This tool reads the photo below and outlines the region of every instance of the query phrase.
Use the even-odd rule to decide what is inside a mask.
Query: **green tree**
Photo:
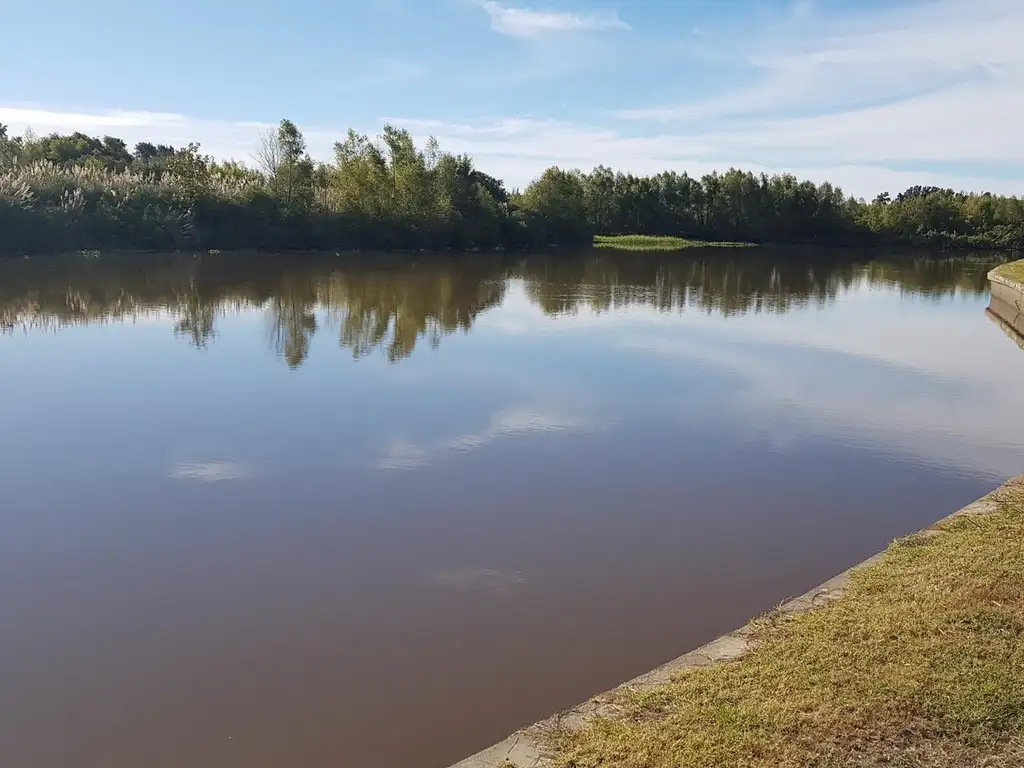
[[[200,144],[191,142],[187,147],[176,152],[167,162],[167,169],[176,179],[179,198],[190,207],[199,200],[208,197],[211,192],[211,169],[212,158],[204,156],[200,153]]]
[[[22,149],[21,144],[21,139],[8,136],[8,127],[0,122],[0,171],[6,170],[12,167],[20,157]]]
[[[548,169],[523,192],[520,201],[521,208],[539,221],[547,240],[554,244],[567,244],[584,242],[594,233],[587,220],[585,187],[582,174],[577,170],[568,171],[554,167]]]
[[[261,144],[256,156],[257,162],[265,174],[272,194],[281,200],[286,210],[292,212],[309,212],[313,201],[313,181],[314,163],[307,155],[305,140],[301,132],[291,120],[282,119],[276,131],[265,131],[260,137]]]

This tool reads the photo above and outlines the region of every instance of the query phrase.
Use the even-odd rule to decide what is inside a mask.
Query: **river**
[[[988,258],[929,259],[884,253],[762,251],[683,255],[587,253],[578,255],[429,257],[149,256],[0,261],[0,764],[14,768],[339,768],[442,768],[526,725],[696,647],[936,520],[1024,470],[1024,355],[986,315]]]

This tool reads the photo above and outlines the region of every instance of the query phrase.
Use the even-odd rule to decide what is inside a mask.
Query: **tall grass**
[[[212,204],[236,205],[249,201],[257,190],[250,185],[213,175],[203,178],[201,186],[168,173],[159,175],[39,161],[25,165],[16,165],[0,173],[0,251],[50,251],[105,248],[175,249],[196,244],[196,219],[202,209]]]

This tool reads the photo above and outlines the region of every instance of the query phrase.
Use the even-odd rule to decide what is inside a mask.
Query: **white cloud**
[[[375,465],[376,469],[387,472],[416,470],[429,465],[434,460],[440,460],[454,453],[465,453],[481,449],[498,440],[509,437],[571,432],[584,432],[595,427],[578,414],[560,410],[525,405],[498,411],[492,415],[487,425],[478,431],[435,440],[427,445],[421,446],[404,439],[395,440],[389,446],[384,455]]]
[[[526,583],[526,577],[520,571],[504,571],[488,568],[464,568],[438,572],[432,575],[432,580],[441,585],[461,590],[478,590],[504,593],[515,587]]]
[[[479,449],[500,438],[509,436],[574,431],[586,431],[587,422],[574,414],[542,410],[531,407],[520,407],[499,412],[493,415],[488,426],[478,432],[456,436],[443,443],[446,449],[458,452],[466,452]]]
[[[15,126],[21,125],[31,126],[40,133],[51,130],[61,130],[68,131],[93,129],[173,127],[189,122],[186,117],[179,114],[142,111],[129,111],[115,110],[104,112],[59,112],[32,107],[0,107],[0,122]]]
[[[376,464],[377,469],[385,472],[394,471],[409,471],[426,466],[429,462],[428,453],[422,448],[404,439],[398,439],[391,442],[382,458]]]
[[[229,461],[213,461],[211,462],[182,462],[173,466],[168,473],[170,478],[207,484],[252,478],[255,474],[251,468],[243,464]]]
[[[108,110],[67,110],[19,105],[0,105],[0,123],[9,126],[11,135],[20,135],[30,128],[39,135],[80,131],[93,135],[113,135],[124,139],[130,147],[141,140],[183,146],[193,141],[200,141],[204,151],[222,159],[232,158],[246,160],[256,148],[258,129],[269,124],[237,121],[208,120],[179,114],[138,111]]]
[[[532,40],[554,33],[616,29],[630,29],[629,25],[612,12],[584,14],[510,7],[494,0],[478,0],[478,4],[490,15],[492,30],[511,37]]]

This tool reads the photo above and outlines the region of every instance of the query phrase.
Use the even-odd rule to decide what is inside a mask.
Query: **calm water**
[[[767,253],[687,258],[649,255],[360,262],[243,258],[27,261],[0,263],[0,724],[0,764],[14,768],[232,768],[443,767],[527,724],[693,648],[968,502],[1024,468],[1024,355],[985,314],[987,260],[883,262]]]

